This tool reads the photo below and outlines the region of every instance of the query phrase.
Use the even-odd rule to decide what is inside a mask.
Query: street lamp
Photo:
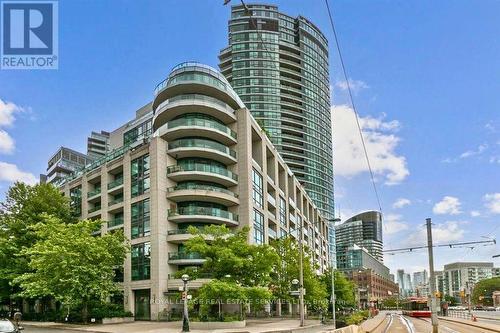
[[[187,297],[187,293],[188,289],[187,288],[187,284],[189,280],[189,275],[185,274],[184,273],[181,277],[183,284],[184,288],[183,289],[183,321],[182,332],[188,332],[190,331],[189,326],[189,317],[188,310]]]
[[[332,258],[330,258],[331,272],[331,294],[332,310],[333,330],[337,329],[336,328],[336,318],[335,307],[336,303],[335,292],[335,265],[334,265],[336,258],[336,246],[334,243],[333,237],[329,237],[329,245],[332,249],[330,252]],[[340,217],[327,220],[331,223],[329,227],[332,231],[328,231],[333,235],[334,231],[335,223],[341,221]]]

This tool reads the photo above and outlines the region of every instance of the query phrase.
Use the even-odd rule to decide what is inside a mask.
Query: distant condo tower
[[[272,142],[325,217],[330,218],[334,217],[334,201],[331,116],[330,111],[328,41],[319,29],[302,15],[295,18],[279,12],[277,6],[260,4],[247,5],[248,11],[241,5],[232,6],[229,24],[229,46],[220,51],[219,64],[220,69]]]

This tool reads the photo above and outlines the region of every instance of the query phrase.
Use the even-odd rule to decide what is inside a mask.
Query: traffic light
[[[461,298],[465,297],[465,291],[463,290],[461,291],[460,292],[460,297],[463,297]]]

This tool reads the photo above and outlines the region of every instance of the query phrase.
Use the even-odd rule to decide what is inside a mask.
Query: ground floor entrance
[[[150,320],[151,318],[150,289],[142,289],[140,290],[134,290],[134,301],[135,305],[134,307],[135,311],[134,315],[136,320]]]

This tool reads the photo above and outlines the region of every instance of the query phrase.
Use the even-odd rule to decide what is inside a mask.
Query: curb
[[[451,322],[453,323],[464,324],[474,327],[487,330],[489,331],[496,332],[500,333],[500,329],[498,329],[487,327],[477,324],[474,322],[469,323],[465,323],[460,321],[456,321],[451,319],[447,319],[446,317],[438,317],[439,321],[440,320]]]
[[[373,328],[370,330],[365,330],[363,329],[364,332],[369,333],[374,331],[379,328],[384,321],[385,321],[386,317],[387,316],[382,316],[382,320]],[[362,325],[359,326],[362,327]]]

